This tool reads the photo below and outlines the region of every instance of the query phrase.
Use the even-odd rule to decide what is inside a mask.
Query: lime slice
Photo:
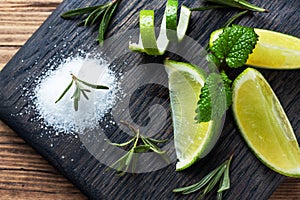
[[[254,30],[259,37],[257,44],[252,54],[250,54],[246,64],[252,66],[263,68],[276,69],[300,69],[300,39],[296,37],[273,31],[255,28]],[[211,35],[210,40],[210,46],[212,46],[214,42],[222,32],[222,29],[214,31]]]
[[[234,114],[236,120],[242,135],[249,146],[258,158],[267,166],[277,172],[287,176],[296,177],[300,177],[300,151],[298,143],[288,119],[279,101],[269,85],[262,75],[258,71],[248,67],[242,74],[240,74],[233,84],[233,104],[232,106]]]
[[[174,134],[174,140],[176,153],[178,161],[176,165],[176,170],[178,171],[183,170],[190,166],[198,160],[208,154],[216,142],[219,136],[219,131],[214,131],[217,123],[211,121],[204,123],[196,123],[194,119],[198,100],[199,100],[200,93],[205,81],[204,74],[199,68],[190,64],[167,60],[165,62],[165,68],[168,74],[169,80],[170,99],[171,103]]]

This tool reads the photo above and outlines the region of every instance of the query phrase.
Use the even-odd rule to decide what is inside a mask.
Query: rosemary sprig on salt
[[[73,84],[75,85],[75,90],[71,98],[72,99],[74,100],[74,107],[75,111],[78,111],[79,102],[81,98],[81,94],[86,98],[84,99],[89,100],[89,98],[87,94],[91,92],[91,90],[87,89],[84,87],[82,86],[84,85],[94,89],[109,89],[107,86],[92,84],[82,80],[78,78],[73,74],[71,74],[72,79],[70,83],[63,92],[60,96],[55,102],[56,103],[58,103],[66,94],[69,91]]]

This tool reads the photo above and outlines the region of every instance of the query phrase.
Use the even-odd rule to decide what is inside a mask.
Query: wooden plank
[[[62,0],[55,0],[51,1],[43,2],[32,0],[27,1],[25,0],[11,1],[1,0],[0,3],[0,53],[0,71],[4,66],[12,57],[17,51],[26,41],[38,28],[57,6]]]
[[[7,63],[19,49],[19,48],[15,43],[13,47],[2,46],[1,48],[2,43],[0,43],[0,56],[1,54],[0,61],[0,71]],[[25,41],[28,38],[24,38]]]
[[[12,158],[12,163],[15,162],[17,162],[19,166],[20,164],[22,167],[22,165],[18,159],[19,159],[18,156],[17,156],[13,154],[7,154],[11,156],[13,155],[16,156]],[[37,176],[40,177],[35,180],[37,181],[41,181],[41,183],[44,179],[43,180],[43,175],[39,173],[37,173]],[[23,165],[24,168],[24,166],[27,167],[39,167],[43,168],[42,167],[39,163],[35,163],[33,166]],[[13,149],[15,148],[9,145],[6,145],[5,148],[7,151],[8,152],[9,152]],[[24,174],[22,172],[18,173],[22,176],[24,176]],[[25,149],[21,147],[20,148],[21,150],[25,150],[26,152],[26,147]],[[33,158],[29,157],[29,159],[35,159],[37,158]],[[294,183],[293,181],[293,185],[296,185]],[[34,184],[32,181],[31,184]],[[289,185],[290,188],[292,185]],[[35,186],[31,186],[29,187],[33,187]],[[12,172],[10,171],[9,171],[10,173]],[[276,195],[276,194],[277,193],[273,194]],[[294,197],[297,198],[297,197],[298,196]],[[10,45],[12,45],[11,43]],[[10,162],[9,160],[8,162]],[[288,180],[290,180],[289,178]],[[292,180],[294,180],[293,178]],[[19,189],[21,189],[20,187]],[[61,192],[60,190],[59,192]],[[50,197],[49,195],[48,197]]]
[[[14,132],[0,121],[0,189],[1,195],[0,199],[32,199],[32,197],[40,199],[49,199],[53,198],[58,199],[85,199],[85,198],[78,189],[73,186],[68,180],[59,173],[34,150],[22,139]]]
[[[300,198],[300,183],[299,179],[287,178],[276,190],[272,195],[270,198],[270,200],[289,200],[287,199],[294,200],[299,200]]]
[[[48,200],[52,199],[63,200],[84,200],[88,198],[86,198],[79,194],[73,193],[71,191],[67,191],[64,193],[57,193],[59,192],[51,193],[35,191],[31,191],[13,190],[8,190],[3,193],[1,193],[1,199],[6,200],[13,200],[17,199],[28,200],[32,200],[33,198],[41,200]],[[23,186],[26,187],[26,185]]]

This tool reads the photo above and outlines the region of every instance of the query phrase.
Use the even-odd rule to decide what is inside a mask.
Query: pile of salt
[[[45,76],[41,77],[37,86],[34,91],[34,97],[35,95],[34,103],[40,119],[43,119],[46,126],[51,126],[57,131],[82,133],[86,129],[92,129],[100,124],[98,123],[114,104],[118,88],[118,84],[114,72],[109,69],[109,64],[104,59],[98,58],[81,57],[77,56],[64,61],[54,70],[49,70]],[[109,87],[109,90],[92,90],[91,93],[88,93],[89,99],[81,98],[79,102],[79,110],[75,112],[73,104],[75,102],[71,99],[75,86],[73,86],[63,98],[62,100],[55,104],[55,102],[65,89],[71,80],[71,73],[80,79],[93,84],[104,85]]]

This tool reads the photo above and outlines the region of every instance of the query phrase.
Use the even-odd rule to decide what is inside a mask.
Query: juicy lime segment
[[[203,73],[197,67],[187,63],[184,63],[167,60],[165,63],[165,68],[168,74],[169,80],[170,99],[171,103],[174,134],[174,140],[176,153],[178,161],[176,167],[177,171],[185,169],[190,166],[200,158],[205,157],[215,144],[219,136],[219,132],[214,131],[215,123],[211,121],[204,123],[196,123],[194,119],[198,100],[199,100],[199,96],[205,80]]]
[[[293,69],[300,68],[300,39],[292,36],[276,32],[259,29],[255,29],[255,31],[259,36],[259,40],[253,52],[249,57],[246,64],[254,66],[260,66],[264,68],[287,69]]]
[[[254,69],[248,68],[235,80],[233,87],[233,104],[232,106],[234,114],[236,120],[242,135],[249,146],[258,158],[267,166],[281,174],[294,177],[300,177],[300,151],[298,143],[290,123],[279,101],[270,86],[261,74]]]
[[[276,69],[300,69],[300,39],[296,37],[273,31],[255,28],[255,32],[259,37],[258,41],[252,54],[250,54],[246,64],[252,66],[263,68]],[[211,34],[210,41],[210,46],[212,46],[214,42],[222,32],[224,30],[220,29],[215,31]]]

